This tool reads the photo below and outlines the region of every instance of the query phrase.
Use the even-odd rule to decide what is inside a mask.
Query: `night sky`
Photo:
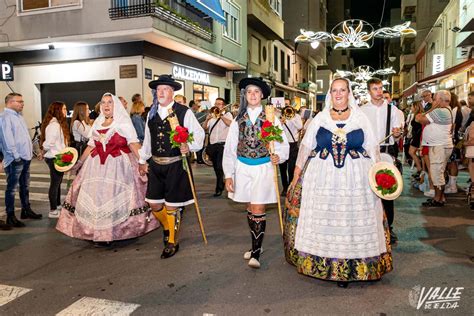
[[[358,1],[352,0],[350,9],[351,19],[361,19],[371,23],[375,30],[379,28],[378,24],[380,23],[384,0],[370,0]],[[374,45],[369,49],[355,49],[351,50],[351,55],[354,59],[354,63],[355,67],[363,65],[368,65],[374,67],[374,69],[378,69],[382,63],[380,58],[383,40],[376,38],[374,40]],[[384,17],[381,24],[383,28],[385,26],[390,26],[390,9],[395,8],[401,8],[401,0],[386,0],[385,6]]]

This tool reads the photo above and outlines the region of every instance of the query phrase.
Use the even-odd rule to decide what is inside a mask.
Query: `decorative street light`
[[[366,49],[372,47],[373,43],[373,38],[396,38],[404,36],[416,36],[416,31],[412,28],[409,27],[410,23],[409,21],[402,24],[391,27],[385,27],[374,30],[374,27],[369,23],[363,20],[355,19],[354,19],[341,22],[334,27],[330,33],[323,31],[314,32],[301,29],[300,34],[295,40],[296,43],[310,43],[312,47],[319,45],[320,42],[330,42],[334,49],[349,49],[353,48]]]

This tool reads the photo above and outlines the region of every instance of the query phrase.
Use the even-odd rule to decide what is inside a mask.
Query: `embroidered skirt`
[[[380,279],[382,275],[393,270],[388,225],[379,202],[376,198],[368,210],[361,206],[371,199],[371,193],[363,190],[361,186],[365,186],[366,170],[370,163],[359,158],[352,162],[350,157],[346,162],[350,165],[354,162],[354,166],[342,170],[334,167],[331,160],[321,160],[315,158],[310,160],[309,165],[295,187],[288,191],[283,214],[284,222],[284,244],[286,260],[297,267],[297,272],[317,278],[334,281],[359,281]],[[356,195],[351,199],[346,198],[350,195],[341,192],[346,185]],[[344,183],[344,181],[355,181],[359,183]],[[306,187],[303,191],[303,183]],[[331,174],[341,172],[341,174]]]

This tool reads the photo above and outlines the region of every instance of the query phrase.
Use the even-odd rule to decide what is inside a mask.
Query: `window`
[[[19,5],[18,7],[20,12],[31,12],[45,10],[61,10],[82,7],[82,0],[19,0]]]
[[[281,0],[269,0],[270,5],[273,10],[280,16],[282,15],[282,9]]]
[[[275,45],[274,47],[274,58],[273,63],[274,67],[274,71],[278,71],[278,49]]]
[[[219,96],[219,89],[220,88],[211,86],[199,84],[193,84],[193,100],[198,101],[210,101],[211,106],[213,105],[215,101]]]
[[[251,62],[255,64],[260,65],[260,49],[261,43],[259,39],[253,36],[251,36],[251,37],[250,58]]]
[[[291,70],[290,63],[291,65],[290,59],[290,55],[287,55],[287,63],[288,77],[291,77]]]
[[[223,31],[224,37],[228,38],[240,44],[240,10],[238,6],[229,0],[223,0],[223,7],[226,23],[223,27]]]

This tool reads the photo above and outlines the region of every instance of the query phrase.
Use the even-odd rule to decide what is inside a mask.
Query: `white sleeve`
[[[74,123],[73,128],[73,134],[75,130],[82,138],[87,139],[89,134],[90,128],[87,124],[79,122],[77,119]]]
[[[141,164],[145,164],[148,159],[152,156],[151,149],[151,140],[150,131],[148,125],[148,116],[146,121],[145,128],[145,133],[144,140],[142,146],[139,150],[139,157],[140,155],[139,162]]]
[[[283,142],[279,143],[281,142],[274,141],[274,145],[275,153],[279,156],[280,162],[278,163],[282,163],[289,159],[289,145],[288,140],[285,133],[283,132],[282,131],[281,135],[283,139]],[[281,122],[276,118],[275,119],[275,126],[278,126],[281,130],[282,128],[283,131]]]
[[[393,106],[391,113],[391,128],[398,128],[402,127],[403,123],[404,122],[400,122],[400,117],[399,110],[395,107]]]
[[[195,152],[196,152],[202,149],[205,136],[205,134],[204,130],[197,119],[196,118],[194,114],[191,110],[187,110],[184,119],[184,127],[188,128],[189,133],[193,133],[193,142],[189,143],[188,143],[190,151]]]
[[[226,179],[229,178],[233,178],[235,171],[235,169],[237,158],[238,134],[239,136],[238,124],[234,119],[229,128],[224,148],[223,158],[223,162],[222,162],[224,174]]]
[[[316,146],[316,134],[319,129],[321,123],[320,123],[322,112],[321,112],[313,118],[312,118],[307,128],[304,136],[300,144],[300,146],[297,159],[296,164],[300,169],[303,169],[306,162],[312,151]]]
[[[364,140],[363,147],[367,152],[373,162],[377,162],[380,161],[380,149],[379,144],[376,139],[374,131],[372,125],[366,115],[364,115],[362,114],[357,118],[364,133]]]
[[[59,138],[59,141],[61,137],[60,130],[61,126],[57,123],[54,122],[49,124],[48,125],[45,130],[45,139],[43,143],[43,149],[46,151],[50,151],[56,147]]]

